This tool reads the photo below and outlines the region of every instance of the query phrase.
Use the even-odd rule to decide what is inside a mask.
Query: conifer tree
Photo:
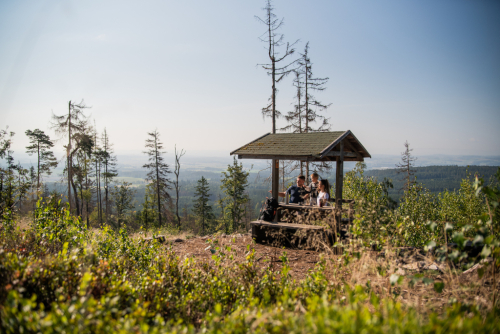
[[[31,185],[29,175],[29,170],[22,167],[21,163],[18,160],[18,164],[14,167],[17,172],[17,185],[16,190],[18,201],[18,206],[20,211],[22,210],[22,206]]]
[[[314,91],[322,91],[326,89],[325,85],[330,78],[314,78],[312,70],[312,63],[309,56],[309,43],[307,43],[303,52],[297,62],[298,68],[294,69],[295,77],[292,85],[296,88],[296,103],[293,110],[289,112],[285,117],[288,124],[280,130],[290,131],[293,133],[305,133],[312,132],[329,131],[331,127],[329,123],[329,119],[320,113],[328,108],[331,104],[324,104],[318,101],[313,94]],[[330,165],[326,163],[313,163],[315,171],[323,171],[329,169]],[[301,163],[299,167],[302,175],[305,166],[305,175],[309,175],[310,162]],[[313,123],[317,124],[314,127]]]
[[[324,78],[314,78],[312,70],[312,63],[308,55],[309,49],[309,43],[307,43],[305,47],[304,51],[298,61],[299,69],[304,75],[304,128],[303,132],[311,132],[328,131],[330,128],[329,119],[317,112],[326,110],[331,104],[323,104],[316,99],[313,94],[314,91],[322,91],[326,89],[325,86],[329,79],[328,77]],[[313,127],[312,123],[320,124],[316,127]]]
[[[399,174],[403,174],[403,178],[404,184],[402,190],[406,192],[410,190],[411,186],[415,183],[414,178],[416,171],[414,168],[414,162],[418,159],[412,156],[410,152],[414,150],[409,148],[410,145],[407,140],[404,145],[405,147],[405,151],[401,153],[401,162],[396,165],[398,175]]]
[[[238,164],[236,158],[234,158],[233,165],[228,165],[227,171],[222,172],[221,189],[224,192],[225,196],[223,200],[224,204],[220,206],[224,208],[224,218],[226,221],[226,233],[236,230],[238,224],[245,215],[246,206],[245,205],[249,199],[246,193],[246,188],[248,184],[248,180],[249,172],[244,171],[242,163]]]
[[[179,214],[179,197],[180,191],[179,178],[181,165],[180,162],[181,157],[185,154],[185,152],[182,148],[180,152],[177,151],[176,147],[174,148],[175,156],[175,170],[174,168],[175,180],[174,184],[176,195],[176,200],[175,204],[176,216],[178,227],[180,227],[181,223],[180,217]]]
[[[202,227],[202,233],[205,234],[206,224],[214,219],[214,216],[212,212],[212,207],[208,204],[210,196],[209,191],[209,186],[207,180],[202,176],[198,182],[194,192],[195,197],[193,200],[193,212],[200,222]]]
[[[114,152],[105,127],[102,135],[101,142],[101,151],[100,153],[102,165],[103,170],[101,174],[103,182],[105,197],[104,203],[105,207],[105,215],[106,223],[108,223],[109,215],[109,211],[110,207],[109,198],[110,185],[115,177],[118,175],[116,167],[116,156],[113,155]]]
[[[147,231],[149,229],[150,223],[154,223],[154,218],[157,214],[155,208],[155,203],[154,188],[152,183],[145,186],[145,194],[141,212],[140,211],[141,222]]]
[[[111,192],[116,211],[117,223],[117,229],[121,228],[122,224],[124,221],[127,214],[130,210],[134,209],[133,199],[136,192],[133,188],[130,187],[132,184],[124,181],[118,186],[115,185],[113,190]]]
[[[164,162],[162,155],[167,152],[163,151],[163,143],[160,142],[160,136],[159,131],[155,130],[149,134],[145,146],[148,150],[143,152],[148,155],[149,163],[143,165],[148,171],[146,180],[154,184],[155,197],[157,206],[159,227],[162,227],[162,210],[166,208],[166,204],[171,202],[171,198],[168,192],[171,188],[171,180],[167,177],[171,172],[168,164]]]
[[[294,53],[294,46],[297,42],[291,43],[284,43],[284,35],[279,32],[284,23],[284,19],[278,19],[274,12],[274,8],[271,3],[271,0],[267,0],[266,5],[263,9],[265,13],[263,18],[255,16],[257,20],[266,26],[266,30],[259,38],[262,42],[266,44],[266,49],[268,53],[269,63],[265,64],[260,64],[271,78],[272,87],[270,101],[269,105],[262,109],[262,113],[263,117],[270,117],[272,120],[272,134],[276,133],[276,119],[280,116],[280,112],[276,108],[276,99],[277,91],[276,84],[280,82],[284,77],[291,73],[294,60],[285,65],[280,65],[286,61],[286,58]],[[285,46],[284,52],[280,53],[280,49]]]
[[[12,175],[13,169],[11,168],[13,164],[12,151],[10,150],[12,142],[12,137],[16,134],[13,132],[8,132],[8,126],[5,130],[0,130],[0,159],[6,158],[7,168],[0,167],[0,219],[2,219],[3,214],[6,208],[11,208],[13,204],[13,200]]]
[[[8,132],[8,125],[6,129],[7,130],[0,130],[0,159],[4,159],[7,153],[10,148],[12,141],[12,137],[16,134],[13,132]]]
[[[54,155],[52,151],[50,150],[54,145],[49,136],[44,133],[44,131],[38,129],[32,130],[34,131],[28,130],[24,133],[28,136],[30,141],[30,145],[26,147],[27,151],[26,151],[30,156],[36,153],[37,160],[36,177],[36,181],[37,197],[40,190],[40,180],[41,174],[45,173],[49,175],[51,174],[51,169],[57,167],[57,160]]]
[[[99,225],[102,225],[102,207],[101,174],[101,169],[103,157],[103,153],[99,145],[98,138],[97,128],[95,124],[95,119],[94,122],[94,126],[92,134],[94,140],[94,144],[92,152],[93,161],[95,169],[95,179],[96,199],[97,213]]]
[[[68,200],[70,207],[70,211],[72,211],[71,191],[72,167],[72,158],[71,154],[72,150],[72,143],[74,143],[75,135],[83,132],[86,128],[86,117],[84,114],[84,110],[88,108],[85,104],[83,100],[79,103],[74,103],[70,100],[68,104],[68,114],[58,116],[54,114],[52,116],[53,121],[52,126],[56,133],[63,138],[67,136],[68,140],[68,144],[65,146],[67,153],[66,159],[67,169]]]
[[[11,211],[15,209],[15,194],[16,190],[15,183],[15,173],[16,167],[14,163],[13,151],[8,149],[4,154],[6,159],[7,169],[2,169],[1,182],[1,193],[2,197],[0,205],[2,215],[6,209]]]
[[[93,169],[91,165],[92,154],[94,145],[94,137],[90,134],[86,134],[78,144],[78,150],[76,153],[76,160],[77,164],[74,168],[76,178],[78,182],[77,185],[80,192],[81,206],[80,211],[83,215],[85,207],[85,215],[87,223],[87,229],[89,226],[89,215],[90,213],[89,206],[92,199],[92,183],[91,179],[93,176]]]

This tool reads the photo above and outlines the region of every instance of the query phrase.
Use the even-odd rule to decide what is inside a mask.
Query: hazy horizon
[[[29,142],[23,132],[38,128],[55,138],[48,124],[52,113],[60,115],[67,111],[68,101],[84,100],[91,108],[88,113],[100,133],[105,127],[117,152],[141,152],[148,132],[158,129],[170,155],[175,145],[190,152],[229,152],[270,131],[271,121],[262,118],[261,109],[267,105],[271,90],[271,79],[259,65],[268,61],[265,45],[258,39],[266,29],[254,17],[263,15],[264,1],[229,1],[225,0],[178,2],[151,1],[140,3],[133,1],[19,1],[0,1],[0,110],[3,130],[8,124],[15,133],[13,151],[22,152]],[[323,114],[330,119],[332,130],[351,130],[373,156],[380,154],[399,155],[407,139],[417,156],[439,154],[495,156],[500,154],[500,61],[500,2],[455,0],[431,1],[330,1],[322,0],[308,2],[276,0],[274,4],[276,17],[284,19],[285,40],[292,42],[298,39],[296,55],[302,52],[307,41],[315,78],[330,77],[325,91],[314,93],[320,102],[331,105]],[[278,83],[277,108],[285,114],[292,109],[295,93],[290,76]],[[278,128],[287,123],[280,118]],[[55,150],[63,150],[60,141]]]

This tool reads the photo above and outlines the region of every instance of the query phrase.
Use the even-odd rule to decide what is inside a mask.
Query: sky
[[[13,149],[20,154],[28,144],[25,130],[39,128],[56,139],[50,123],[52,113],[59,115],[66,113],[68,101],[84,101],[90,108],[86,112],[101,133],[105,127],[117,154],[142,154],[147,133],[157,129],[170,155],[176,145],[194,156],[222,156],[271,130],[271,121],[262,117],[261,108],[267,105],[271,92],[271,79],[259,65],[268,61],[265,45],[258,39],[267,29],[254,18],[263,15],[264,1],[127,1],[110,1],[1,0],[0,7],[0,127],[15,132]],[[307,41],[315,77],[329,77],[326,90],[315,94],[317,99],[330,106],[323,114],[330,119],[333,131],[351,130],[372,155],[401,154],[407,140],[416,154],[500,155],[500,1],[439,0],[315,1],[278,0],[273,2],[276,16],[285,20],[281,31],[288,42],[296,42],[296,54],[303,52]],[[283,114],[293,109],[294,93],[291,76],[278,83],[277,107]],[[56,151],[62,153],[62,142],[57,142]],[[286,125],[286,120],[279,119],[278,127]]]

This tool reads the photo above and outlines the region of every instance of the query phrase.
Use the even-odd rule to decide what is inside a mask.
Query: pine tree
[[[6,158],[7,168],[0,167],[0,218],[1,220],[6,209],[11,209],[13,202],[12,173],[11,165],[13,161],[12,154],[13,152],[10,150],[12,142],[12,137],[16,134],[13,132],[8,132],[8,127],[4,130],[0,130],[0,159]]]
[[[104,199],[106,223],[108,223],[110,206],[109,199],[109,195],[110,185],[115,177],[118,175],[116,167],[116,156],[113,155],[113,149],[109,137],[105,128],[102,135],[101,142],[101,159],[103,171],[101,174],[103,181],[104,190],[105,194],[105,201]]]
[[[195,197],[193,200],[193,211],[196,217],[200,221],[202,229],[202,233],[205,234],[206,227],[207,223],[213,220],[214,216],[212,211],[212,207],[208,204],[210,196],[209,191],[209,186],[207,181],[203,176],[198,182],[194,192]]]
[[[12,137],[16,134],[13,132],[8,132],[8,125],[6,129],[7,130],[0,130],[0,159],[4,159],[12,143]]]
[[[404,184],[402,190],[406,192],[410,190],[411,186],[415,183],[414,178],[416,171],[414,168],[414,162],[418,159],[410,154],[413,149],[410,149],[408,141],[406,141],[404,145],[405,147],[405,151],[401,153],[401,162],[398,164],[396,164],[397,172],[399,174],[403,174],[403,178]]]
[[[236,158],[234,158],[233,165],[228,165],[227,171],[222,172],[223,178],[222,177],[220,189],[224,191],[225,196],[223,200],[224,204],[220,204],[224,211],[224,219],[226,222],[226,233],[230,233],[231,231],[235,231],[239,223],[245,214],[246,207],[245,205],[249,199],[246,193],[246,188],[248,184],[248,179],[249,173],[243,170],[243,164],[238,164]]]
[[[150,137],[146,140],[145,147],[149,150],[143,152],[149,156],[149,163],[142,166],[148,170],[146,181],[153,182],[155,189],[155,197],[157,206],[159,227],[162,227],[162,210],[166,208],[166,204],[171,202],[171,198],[168,192],[171,188],[171,180],[167,177],[171,172],[167,163],[165,163],[162,154],[167,153],[161,149],[163,149],[163,143],[160,142],[160,136],[159,131],[155,130],[147,135]]]
[[[92,156],[94,145],[94,139],[92,135],[86,134],[78,144],[78,150],[76,154],[76,158],[77,164],[74,169],[77,181],[77,187],[79,188],[81,203],[80,211],[83,215],[85,208],[85,215],[88,229],[90,223],[89,220],[90,210],[89,206],[92,201],[92,183],[91,179],[94,172],[92,166]]]
[[[12,150],[7,150],[5,154],[6,159],[7,167],[6,169],[2,169],[1,182],[1,188],[2,200],[0,204],[1,206],[2,213],[6,210],[14,211],[15,207],[15,194],[16,190],[15,183],[15,174],[14,174],[16,167],[14,163],[13,152]]]
[[[46,173],[44,174],[51,175],[51,169],[57,167],[57,160],[54,155],[50,150],[54,145],[49,136],[45,134],[42,130],[36,129],[32,131],[28,130],[24,133],[28,136],[30,141],[30,145],[26,147],[27,151],[26,151],[30,156],[36,153],[37,160],[36,179],[37,199],[38,197],[38,193],[40,190],[40,182],[41,174]]]
[[[74,143],[75,135],[85,132],[86,126],[86,117],[84,114],[84,110],[89,107],[86,106],[83,100],[77,104],[71,102],[71,99],[68,104],[68,114],[58,116],[54,114],[52,116],[53,121],[52,126],[56,133],[62,137],[68,137],[68,143],[65,147],[67,152],[67,176],[68,200],[70,207],[70,211],[72,211],[71,191],[72,167],[72,158],[71,154],[72,150],[72,143]]]
[[[95,179],[96,199],[97,213],[99,225],[102,225],[102,203],[101,170],[103,158],[103,153],[99,145],[98,138],[97,128],[94,120],[94,126],[92,134],[94,140],[94,144],[92,152],[92,156],[95,169]]]

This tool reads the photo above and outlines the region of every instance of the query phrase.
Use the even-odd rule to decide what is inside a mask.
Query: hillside
[[[476,174],[488,182],[500,167],[497,166],[429,166],[425,167],[415,167],[416,172],[415,174],[417,182],[422,184],[426,188],[430,190],[433,194],[437,194],[446,190],[454,191],[460,188],[460,182],[468,176],[472,177]],[[392,180],[394,187],[390,192],[391,197],[396,200],[403,193],[399,190],[403,187],[402,175],[397,173],[397,169],[373,169],[365,172],[365,176],[374,177],[381,182],[385,178]]]

